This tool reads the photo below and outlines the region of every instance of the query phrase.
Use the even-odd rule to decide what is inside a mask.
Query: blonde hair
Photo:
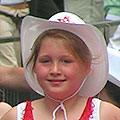
[[[54,39],[56,41],[61,40],[65,46],[68,51],[72,53],[71,54],[77,58],[82,60],[85,63],[91,63],[91,58],[92,60],[91,54],[88,48],[82,39],[76,35],[68,31],[60,29],[49,29],[51,30],[47,30],[43,32],[43,33],[39,35],[37,39],[34,43],[33,47],[32,48],[32,53],[30,58],[28,62],[27,61],[27,66],[32,60],[33,62],[33,68],[32,68],[33,70],[38,54],[41,47],[42,42],[45,38],[49,37]]]

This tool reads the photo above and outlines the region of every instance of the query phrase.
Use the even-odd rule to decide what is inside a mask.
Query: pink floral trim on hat
[[[58,19],[59,22],[68,23],[73,23],[75,22],[71,22],[69,16],[66,16],[62,19]]]

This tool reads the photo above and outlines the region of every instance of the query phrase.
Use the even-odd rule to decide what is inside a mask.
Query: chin
[[[60,101],[64,100],[69,97],[73,95],[72,94],[68,95],[70,94],[62,93],[53,93],[55,94],[51,93],[53,94],[47,94],[48,96],[56,100]]]

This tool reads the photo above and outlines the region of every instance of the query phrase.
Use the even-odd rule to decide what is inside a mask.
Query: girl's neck
[[[75,119],[79,119],[83,112],[87,102],[87,98],[85,98],[81,97],[77,95],[75,96],[70,99],[69,99],[63,103],[66,110],[68,119],[71,120]],[[52,118],[50,119],[52,119],[53,112],[60,104],[60,103],[53,100],[46,96],[45,97],[45,98],[38,100],[37,105],[37,106],[40,105],[39,107],[38,107],[37,113],[40,109],[39,108],[41,108],[40,106],[42,106],[42,109],[41,113],[40,111],[40,116],[47,120],[48,119]],[[64,114],[62,110],[60,109],[58,109],[55,115],[56,116],[56,120],[59,118],[60,120],[64,120]],[[45,114],[46,114],[46,116],[41,116]],[[37,115],[36,118],[37,120],[37,116],[39,118]]]
[[[63,102],[64,105],[68,113],[69,112],[71,111],[78,106],[82,106],[82,105],[86,100],[87,102],[87,99],[79,96],[77,95],[76,95],[70,99],[67,100]],[[48,110],[49,109],[52,113],[54,109],[59,105],[60,105],[60,102],[55,101],[46,96],[44,99],[44,103],[46,104],[44,104]]]

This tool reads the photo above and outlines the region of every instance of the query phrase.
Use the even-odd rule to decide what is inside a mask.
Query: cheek
[[[38,81],[40,82],[40,80],[42,80],[46,78],[47,75],[48,77],[48,69],[46,69],[46,68],[39,65],[36,65],[34,69],[35,74],[36,73]]]
[[[84,72],[82,68],[78,67],[78,65],[73,65],[68,68],[63,68],[62,70],[65,76],[69,78],[74,78],[72,79],[77,78],[81,78],[84,74]]]
[[[69,79],[72,84],[76,86],[82,85],[80,84],[83,82],[86,75],[85,76],[86,72],[85,74],[85,69],[82,68],[84,67],[78,67],[78,65],[73,65],[75,66],[70,66],[72,67],[68,69],[64,69],[64,74],[67,78],[68,79]]]

